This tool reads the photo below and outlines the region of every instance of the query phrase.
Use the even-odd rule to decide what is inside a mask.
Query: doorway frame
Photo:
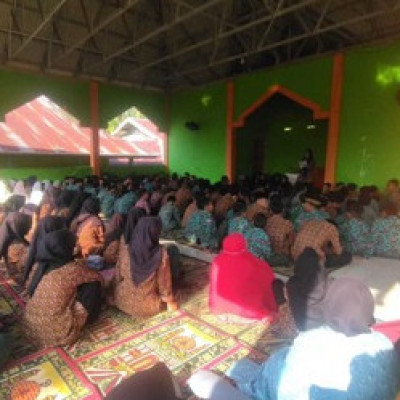
[[[325,119],[328,120],[328,130],[326,150],[324,181],[334,184],[336,180],[336,171],[339,139],[340,119],[340,115],[342,99],[344,67],[344,57],[343,53],[336,53],[333,58],[331,85],[331,95],[330,110],[325,110],[317,103],[289,89],[282,85],[277,84],[270,87],[257,99],[234,120],[234,111],[235,89],[233,81],[227,81],[227,110],[226,133],[226,174],[232,183],[235,181],[236,153],[236,129],[244,127],[248,117],[262,106],[275,94],[280,94],[309,109],[313,112],[313,116],[315,120]]]

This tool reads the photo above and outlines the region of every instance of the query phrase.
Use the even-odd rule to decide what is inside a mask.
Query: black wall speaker
[[[198,131],[200,129],[200,125],[197,123],[193,121],[187,121],[185,124],[186,128],[192,131]]]

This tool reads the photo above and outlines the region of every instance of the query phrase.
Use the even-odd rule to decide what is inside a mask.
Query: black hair
[[[170,201],[175,202],[176,200],[176,199],[175,195],[171,195],[167,197],[167,202],[172,202]]]
[[[206,206],[210,204],[211,202],[211,201],[208,197],[202,196],[200,196],[196,198],[196,204],[198,209],[200,210],[204,210]]]
[[[233,204],[232,209],[236,216],[246,211],[246,203],[243,199],[239,199]]]
[[[254,225],[256,228],[260,228],[264,229],[266,225],[267,219],[265,215],[266,214],[261,213],[257,213],[254,218]]]
[[[348,200],[346,204],[346,212],[347,212],[357,217],[360,217],[362,213],[362,206],[359,201],[353,200]]]
[[[271,197],[270,200],[269,206],[273,214],[280,214],[283,212],[284,208],[284,206],[281,198],[279,195],[275,195]]]

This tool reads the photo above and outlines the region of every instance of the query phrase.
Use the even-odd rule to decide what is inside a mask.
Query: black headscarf
[[[119,240],[124,231],[127,215],[125,214],[117,213],[112,216],[112,217],[106,229],[105,247],[106,247],[111,243],[116,240]]]
[[[324,317],[327,325],[333,329],[348,336],[352,336],[369,332],[369,328],[374,322],[373,314],[374,312],[374,299],[368,287],[360,281],[350,278],[338,278],[331,283],[327,292],[324,302]]]
[[[55,207],[59,209],[66,208],[70,207],[73,201],[76,194],[76,192],[69,190],[63,190],[54,198]]]
[[[82,206],[82,205],[87,198],[91,195],[85,192],[78,192],[76,196],[72,202],[70,206],[69,211],[67,218],[67,225],[70,226],[73,220],[77,217],[81,210]]]
[[[40,209],[39,206],[29,203],[27,204],[26,204],[20,208],[19,212],[30,216],[33,216],[33,214],[38,213]]]
[[[21,195],[13,194],[8,199],[4,204],[4,208],[6,212],[15,212],[19,210],[25,203],[26,199],[26,197]]]
[[[97,215],[99,214],[101,210],[100,205],[98,198],[93,197],[89,197],[84,201],[81,209],[80,214],[86,214]]]
[[[127,215],[127,219],[125,227],[124,234],[125,243],[129,243],[131,241],[133,233],[137,225],[139,220],[146,215],[146,213],[144,209],[140,208],[132,207]]]
[[[28,215],[18,212],[13,212],[8,214],[6,218],[0,227],[0,257],[4,257],[7,256],[9,246],[10,246],[13,241],[17,241],[29,245],[25,237],[31,227],[32,221],[32,217]]]
[[[289,305],[294,319],[299,330],[306,330],[320,326],[323,322],[323,316],[322,303],[325,297],[328,283],[326,274],[320,265],[317,253],[312,248],[306,248],[296,261],[294,269],[294,274],[288,281],[286,286],[289,300]]]
[[[36,255],[36,260],[38,263],[38,267],[33,277],[30,285],[28,289],[28,293],[31,297],[34,293],[43,276],[53,270],[63,266],[64,265],[73,260],[73,253],[75,245],[75,237],[68,229],[62,229],[45,234],[42,240],[38,243]]]
[[[35,231],[29,248],[28,257],[27,261],[25,265],[24,276],[24,283],[28,277],[33,266],[36,261],[36,256],[39,242],[44,240],[45,235],[53,231],[59,230],[65,228],[66,228],[66,218],[57,216],[48,216],[40,220]]]
[[[163,363],[158,363],[150,369],[136,373],[123,381],[117,386],[106,396],[105,400],[127,400],[133,398],[133,397],[139,400],[179,400],[174,385],[172,375],[167,366]]]
[[[160,217],[142,217],[139,221],[133,233],[131,241],[128,243],[131,263],[131,273],[132,279],[135,285],[139,285],[145,281],[160,267],[162,259],[162,248],[159,243],[159,239],[162,228],[162,223]]]

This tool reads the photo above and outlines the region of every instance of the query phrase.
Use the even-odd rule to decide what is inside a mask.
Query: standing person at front
[[[122,311],[130,315],[143,317],[155,315],[161,311],[163,303],[166,303],[169,310],[173,310],[177,308],[172,291],[172,286],[170,264],[167,249],[162,247],[159,243],[159,239],[162,227],[161,220],[157,217],[143,217],[139,221],[135,229],[127,236],[131,239],[121,245],[117,267],[114,298],[115,306]]]

